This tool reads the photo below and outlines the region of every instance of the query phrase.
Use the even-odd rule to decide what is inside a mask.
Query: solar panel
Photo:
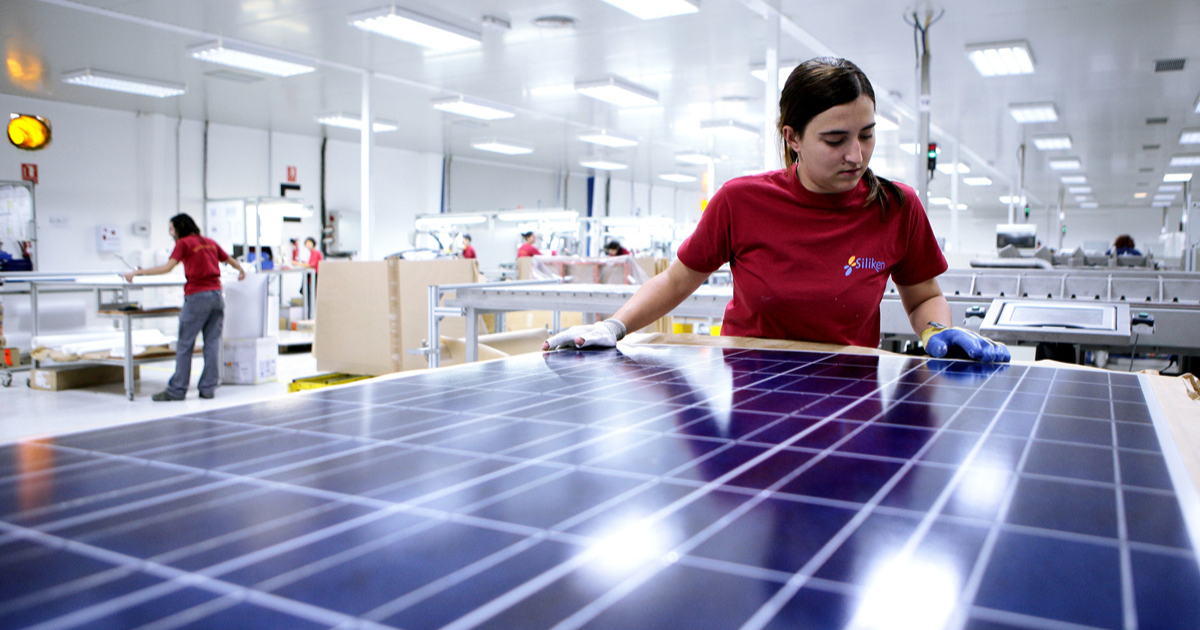
[[[1055,368],[788,351],[646,346],[604,352],[556,352],[387,378],[247,405],[0,447],[0,628],[449,628],[1193,628],[1200,616],[1200,565],[1185,514],[1196,490],[1173,475],[1159,440],[1161,421],[1138,376]]]

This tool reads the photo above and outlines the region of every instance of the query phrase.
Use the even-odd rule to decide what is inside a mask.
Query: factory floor
[[[27,387],[28,372],[15,373],[11,387],[0,389],[0,444],[39,437],[134,422],[171,415],[225,407],[284,396],[292,379],[318,375],[316,361],[310,352],[280,354],[277,365],[278,381],[252,386],[226,385],[219,387],[213,400],[200,399],[194,386],[203,367],[203,360],[200,356],[193,361],[192,386],[185,400],[178,402],[155,402],[150,399],[153,394],[164,390],[174,370],[174,362],[149,363],[141,366],[141,377],[137,382],[135,400],[129,401],[124,394],[124,386],[120,383],[77,389],[58,391],[35,390]]]

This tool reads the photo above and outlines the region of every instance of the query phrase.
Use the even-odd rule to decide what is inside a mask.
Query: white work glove
[[[617,319],[609,319],[595,324],[574,326],[553,336],[543,344],[543,351],[561,348],[576,349],[586,347],[613,347],[626,335],[626,326]]]

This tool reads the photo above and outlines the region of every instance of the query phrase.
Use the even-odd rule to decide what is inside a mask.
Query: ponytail
[[[868,193],[863,206],[868,206],[878,201],[880,205],[881,218],[886,217],[891,208],[891,202],[893,197],[902,208],[906,202],[906,195],[895,183],[887,179],[879,177],[868,167],[862,177],[868,187]]]

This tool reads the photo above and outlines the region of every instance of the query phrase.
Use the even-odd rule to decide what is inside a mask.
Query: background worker
[[[728,181],[713,197],[693,234],[681,245],[672,266],[643,285],[612,318],[596,324],[573,327],[550,338],[542,348],[612,346],[629,330],[638,330],[670,312],[697,289],[716,269],[729,262],[733,276],[733,297],[724,314],[721,335],[796,340],[877,348],[880,337],[880,303],[889,277],[894,281],[911,325],[931,356],[941,357],[952,351],[980,361],[1009,361],[1007,348],[966,329],[951,328],[951,310],[935,278],[948,268],[915,190],[878,177],[868,168],[875,144],[875,96],[868,78],[856,65],[843,59],[819,58],[804,62],[793,71],[782,90],[778,123],[785,169]]]
[[[476,259],[477,257],[475,250],[472,245],[472,240],[470,234],[464,234],[462,237],[464,247],[461,253],[462,258],[467,259]]]
[[[518,258],[523,257],[530,257],[540,255],[543,253],[535,246],[537,239],[536,233],[529,231],[521,235],[525,242],[518,248]]]
[[[630,251],[625,248],[617,241],[613,240],[608,243],[605,247],[605,250],[608,256],[630,255]]]
[[[309,237],[304,240],[305,247],[309,250],[309,255],[306,262],[297,259],[293,260],[293,265],[303,267],[312,268],[315,272],[319,272],[319,266],[323,259],[323,254],[317,248],[315,238]]]
[[[1130,255],[1139,256],[1143,254],[1136,248],[1134,240],[1130,235],[1126,234],[1117,237],[1114,242],[1113,247],[1105,255],[1115,255],[1119,256]]]
[[[184,289],[185,301],[180,314],[175,374],[170,379],[166,390],[153,395],[153,401],[175,401],[184,399],[190,382],[190,374],[196,336],[202,332],[204,344],[204,367],[197,386],[201,398],[212,399],[218,383],[219,357],[223,325],[224,307],[219,263],[227,264],[239,271],[238,281],[244,280],[246,274],[239,262],[231,257],[213,240],[203,236],[193,219],[188,214],[179,214],[170,219],[169,233],[177,241],[168,263],[154,268],[133,270],[123,275],[129,283],[138,275],[160,275],[168,273],[182,261],[186,280]]]

